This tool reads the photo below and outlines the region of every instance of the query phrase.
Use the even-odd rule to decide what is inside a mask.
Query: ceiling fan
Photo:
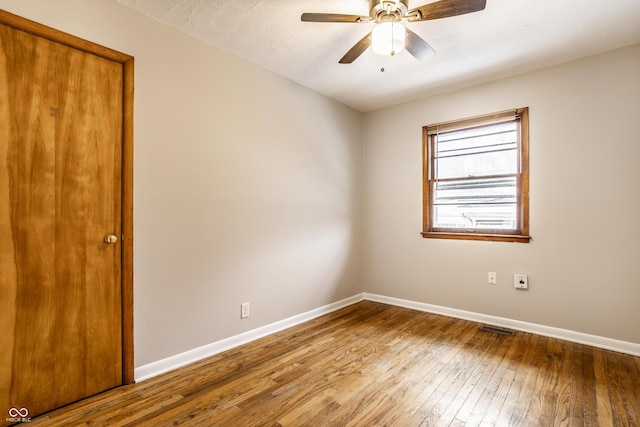
[[[406,48],[409,53],[420,61],[424,61],[435,53],[431,46],[418,35],[402,24],[403,21],[412,22],[431,20],[455,16],[483,10],[486,5],[486,0],[441,0],[411,9],[408,8],[408,0],[369,0],[370,11],[369,16],[325,13],[302,13],[301,20],[305,22],[372,23],[377,24],[372,31],[355,44],[340,60],[340,64],[349,64],[356,60],[370,45],[374,51],[379,54],[392,56]]]

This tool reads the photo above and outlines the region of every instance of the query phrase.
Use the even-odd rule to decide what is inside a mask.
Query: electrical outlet
[[[250,315],[250,307],[249,303],[242,303],[241,306],[241,319],[248,318]]]
[[[528,289],[528,278],[526,274],[514,274],[514,287],[518,289]]]
[[[490,284],[495,285],[497,282],[497,277],[496,272],[488,272],[488,284]]]

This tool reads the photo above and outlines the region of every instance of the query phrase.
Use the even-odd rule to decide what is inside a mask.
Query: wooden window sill
[[[465,240],[497,241],[506,242],[529,243],[532,237],[527,235],[507,234],[491,234],[469,233],[438,232],[437,232],[423,232],[421,233],[424,238],[438,238],[442,239]]]

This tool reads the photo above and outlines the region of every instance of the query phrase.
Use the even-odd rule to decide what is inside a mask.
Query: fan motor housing
[[[370,0],[370,17],[377,22],[400,21],[406,14],[408,10],[407,0]]]

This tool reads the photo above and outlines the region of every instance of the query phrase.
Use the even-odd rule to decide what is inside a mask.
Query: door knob
[[[104,242],[108,244],[113,244],[117,242],[118,240],[117,236],[113,235],[106,235],[104,239]]]

